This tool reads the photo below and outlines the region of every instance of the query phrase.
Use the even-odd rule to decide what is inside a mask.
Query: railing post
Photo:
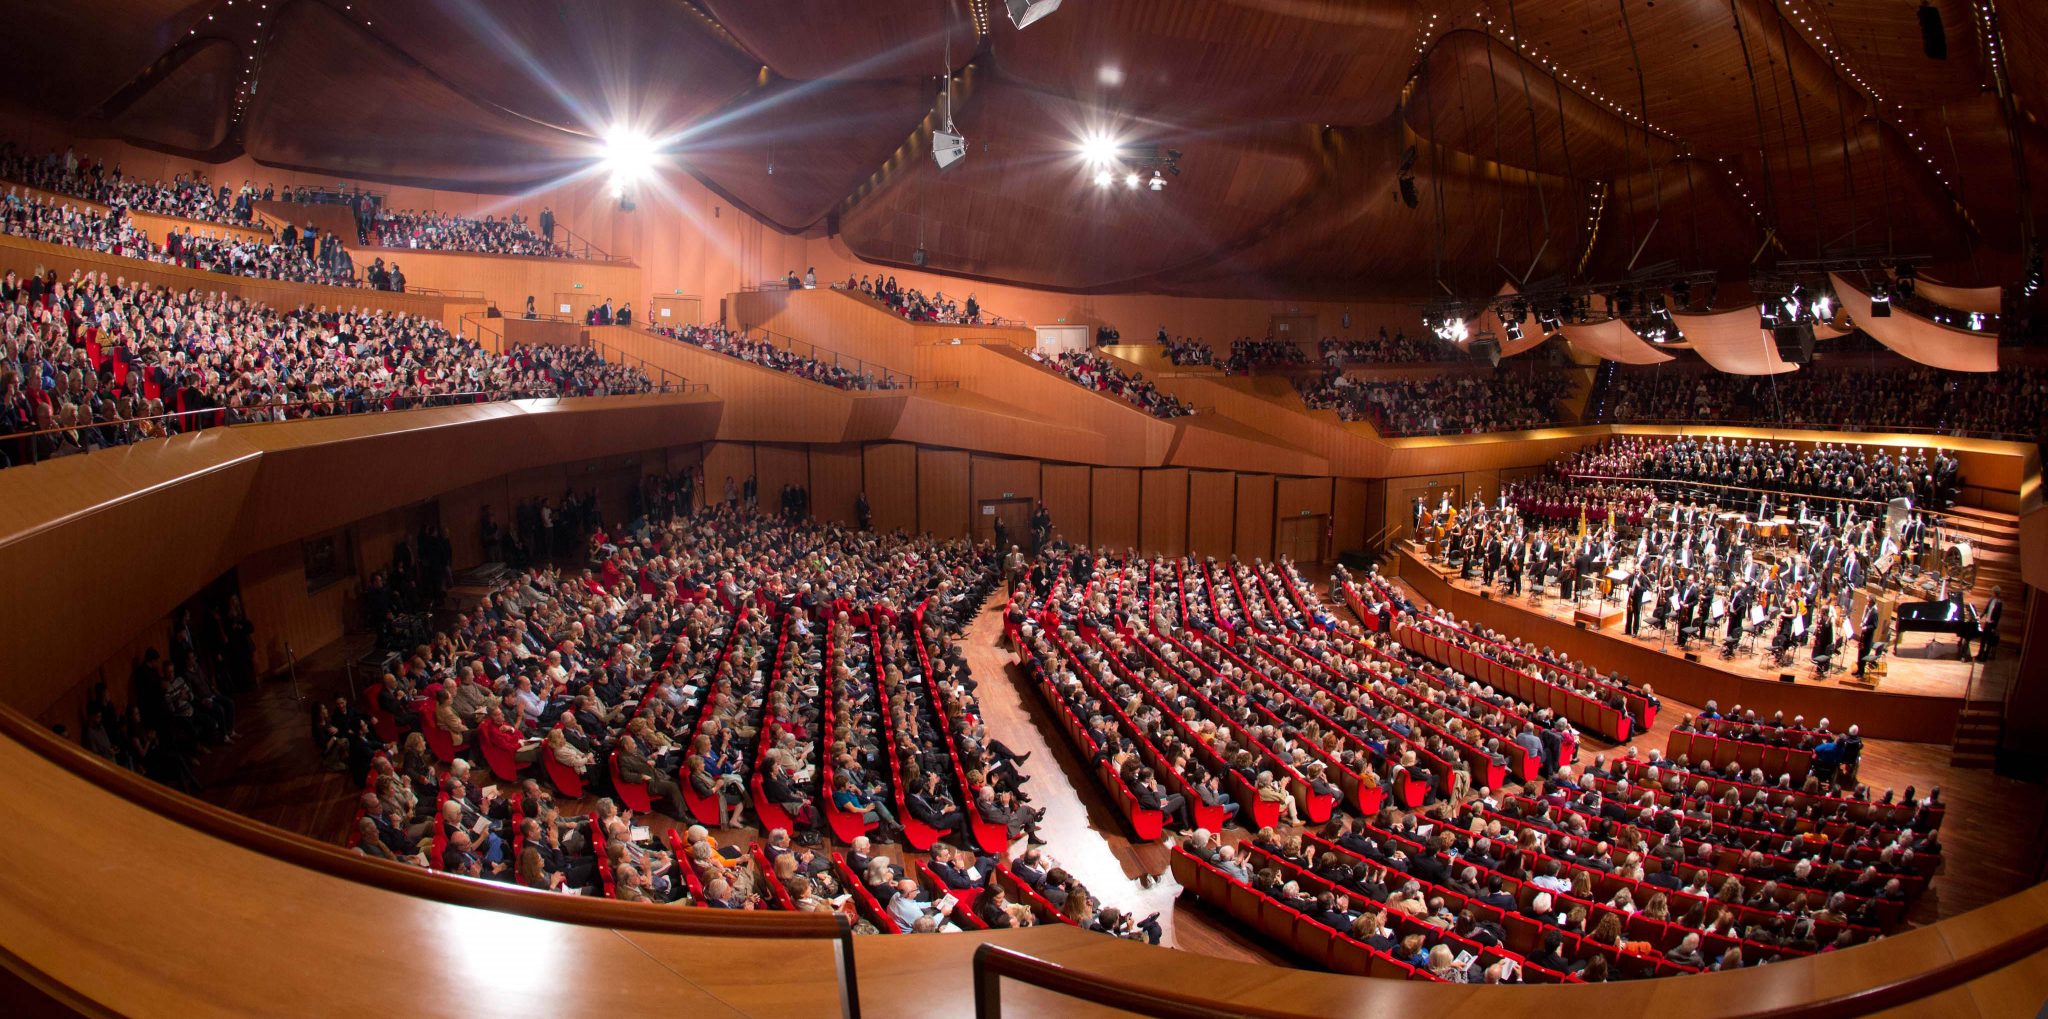
[[[994,949],[992,945],[984,943],[975,950],[971,965],[975,1014],[976,1019],[999,1019],[1002,1013],[1001,996],[1001,977],[988,962]]]
[[[835,954],[840,986],[842,1015],[847,1019],[860,1019],[861,1011],[857,973],[857,966],[851,920],[841,913],[838,917],[839,929],[835,939]]]

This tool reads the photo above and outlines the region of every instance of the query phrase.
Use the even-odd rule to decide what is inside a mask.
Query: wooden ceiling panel
[[[1618,280],[1634,269],[1674,260],[1687,270],[1714,270],[1726,281],[1748,278],[1751,260],[1764,240],[1759,219],[1720,162],[1687,158],[1660,166],[1655,172],[1640,170],[1611,182],[1599,230],[1586,265],[1585,277],[1597,280]]]
[[[1078,127],[1091,113],[1082,104],[1002,82],[978,84],[955,120],[970,144],[967,158],[943,172],[925,155],[847,210],[840,223],[849,248],[866,259],[908,265],[921,243],[934,269],[1070,290],[1100,289],[1133,284],[1180,265],[1210,261],[1264,227],[1316,185],[1321,165],[1313,128],[1279,124],[1180,132],[1155,123],[1142,141],[1182,150],[1182,173],[1163,191],[1097,186],[1075,149]]]
[[[1647,105],[1649,123],[1707,156],[1728,155],[1760,145],[1800,145],[1801,131],[1856,115],[1861,106],[1817,50],[1801,39],[1793,22],[1781,33],[1779,15],[1766,0],[1734,0],[1742,31],[1726,2],[1629,3],[1627,26],[1623,26],[1615,0],[1549,0],[1517,6],[1516,15],[1523,42],[1596,97],[1638,112]]]
[[[0,37],[0,83],[11,99],[64,116],[75,116],[93,110],[175,44],[186,40],[195,23],[204,27],[204,14],[195,13],[190,0],[28,0],[8,4]],[[213,34],[202,27],[200,36]]]
[[[959,0],[786,0],[774,4],[753,0],[702,0],[702,5],[744,47],[782,77],[804,80],[832,78],[859,80],[937,78],[945,67],[949,32],[953,67],[964,66],[979,42]]]
[[[396,47],[466,96],[550,125],[593,134],[624,120],[655,136],[678,131],[757,84],[759,68],[750,57],[719,36],[714,25],[686,5],[665,0],[608,0],[600,4],[539,0],[351,0],[349,17],[361,16],[370,33]]]
[[[1462,30],[1449,33],[1432,48],[1402,112],[1410,129],[1452,149],[1526,170],[1581,179],[1613,177],[1676,158],[1677,146],[1569,87],[1562,87],[1543,68],[1482,31]]]
[[[1929,0],[1941,16],[1948,56],[1940,61],[1928,57],[1924,51],[1917,4],[1892,0],[1833,0],[1818,4],[1807,1],[1788,3],[1785,10],[1795,27],[1806,30],[1819,26],[1818,39],[1843,61],[1878,89],[1888,102],[1921,109],[1974,97],[1989,79],[1983,64],[1970,0]],[[2001,9],[2035,6],[2025,3],[1999,5]]]
[[[1055,14],[1019,32],[997,13],[991,41],[999,69],[1013,80],[1131,114],[1265,119],[1349,125],[1376,123],[1393,111],[1414,55],[1419,4],[1381,0],[1090,0],[1065,5]]]
[[[698,174],[788,232],[803,230],[818,221],[888,158],[931,109],[933,93],[921,84],[892,82],[798,82],[778,81],[748,94],[683,138],[678,153]]]
[[[1346,296],[1428,299],[1452,294],[1476,300],[1491,296],[1507,277],[1540,279],[1562,272],[1576,260],[1579,224],[1586,207],[1582,197],[1562,179],[1499,173],[1497,165],[1424,144],[1414,170],[1419,207],[1409,209],[1399,194],[1397,169],[1405,146],[1423,141],[1396,123],[1377,128],[1332,132],[1326,137],[1334,165],[1330,181],[1278,229],[1237,251],[1166,276],[1161,289],[1188,294],[1227,292],[1269,295]]]
[[[279,34],[265,57],[262,84],[245,124],[245,147],[254,158],[271,165],[311,168],[393,182],[451,182],[453,186],[488,191],[512,189],[564,176],[589,163],[588,141],[503,112],[481,107],[403,55],[380,44],[325,5],[302,3],[289,6],[280,17]]]
[[[202,153],[214,151],[228,139],[230,123],[244,50],[224,40],[213,40],[179,52],[179,61],[109,121],[114,130],[130,142],[183,152]]]

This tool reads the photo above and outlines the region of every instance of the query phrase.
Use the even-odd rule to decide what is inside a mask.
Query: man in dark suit
[[[1625,634],[1635,637],[1640,629],[1642,600],[1647,588],[1647,582],[1643,572],[1637,571],[1631,578],[1625,597]]]
[[[550,207],[544,205],[539,217],[539,224],[541,236],[552,244],[555,229],[555,217]]]
[[[1990,598],[1983,610],[1978,614],[1979,642],[1977,657],[1980,661],[1989,661],[1998,646],[2000,638],[1998,630],[2002,617],[2003,606],[2001,589],[1995,586],[1992,590]]]
[[[632,735],[622,735],[619,742],[616,761],[620,779],[629,783],[645,783],[651,798],[667,800],[671,817],[687,820],[689,816],[680,788],[673,778],[663,774],[649,762],[643,750]]]
[[[943,832],[957,828],[963,817],[950,799],[942,793],[939,772],[927,772],[922,787],[913,791],[906,796],[905,806],[910,815],[921,822]]]

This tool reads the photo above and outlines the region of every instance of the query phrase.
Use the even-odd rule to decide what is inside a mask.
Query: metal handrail
[[[1668,478],[1614,476],[1597,474],[1564,472],[1562,476],[1575,481],[1608,481],[1631,485],[1653,487],[1667,486],[1698,489],[1711,489],[1765,495],[1784,500],[1812,500],[1856,504],[1884,509],[1890,505],[1886,500],[1804,493]],[[1915,506],[1915,511],[1945,518],[1962,518],[1966,516],[1945,510],[1936,510]],[[1540,480],[1544,475],[1535,475]]]
[[[592,338],[591,342],[594,348],[609,361],[616,357],[620,363],[630,362],[639,367],[644,372],[650,371],[659,373],[659,378],[665,386],[670,380],[679,385],[689,384],[687,378],[638,357],[597,339]],[[708,390],[708,384],[701,384]]]
[[[63,457],[43,457],[37,438],[77,433],[134,432],[92,449],[80,449],[80,454],[178,436],[214,428],[280,423],[277,414],[284,413],[283,421],[389,413],[438,407],[528,399],[579,398],[576,394],[508,389],[391,397],[368,403],[358,400],[279,401],[236,407],[219,407],[181,411],[79,425],[0,434],[0,446],[21,446],[29,452],[27,460],[15,462],[14,467]],[[651,395],[709,393],[707,384],[684,381],[658,384],[642,393],[606,395]],[[134,430],[152,422],[163,424],[162,435],[144,435]]]
[[[1668,419],[1619,421],[1601,420],[1584,422],[1589,425],[1619,428],[1647,426],[1693,428],[1742,427],[1761,427],[1795,431],[1854,432],[1869,434],[1893,433],[1942,437],[1966,437],[2031,443],[2039,441],[2039,436],[2016,432],[1957,429],[1942,429],[1929,426],[1901,425],[1873,422],[1868,424],[1798,423],[1775,421],[1733,419],[1712,421]]]
[[[858,357],[832,350],[759,326],[745,327],[738,331],[740,336],[779,348],[802,357],[898,386],[914,387],[918,381],[912,374],[871,363]]]

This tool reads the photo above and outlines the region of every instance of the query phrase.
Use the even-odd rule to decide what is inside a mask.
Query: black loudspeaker
[[[1772,328],[1772,333],[1779,357],[1786,362],[1796,364],[1806,364],[1812,362],[1815,346],[1815,334],[1810,324],[1799,324]]]
[[[1500,363],[1502,356],[1501,346],[1498,340],[1491,338],[1480,338],[1472,341],[1469,348],[1472,353],[1485,358],[1490,365],[1497,367]]]
[[[1699,663],[1701,659],[1697,653],[1688,651],[1683,653],[1683,658],[1688,662],[1695,663]]]
[[[1582,620],[1575,620],[1574,625],[1577,629],[1584,630],[1588,628],[1586,623]]]
[[[1795,676],[1791,673],[1781,673],[1778,678],[1780,682],[1789,684],[1795,682]]]
[[[1479,597],[1483,600],[1491,600],[1493,596],[1492,590],[1483,588],[1479,591]]]
[[[1945,60],[1947,55],[1946,35],[1942,17],[1939,10],[1924,0],[1917,12],[1922,35],[1925,55],[1930,59]]]

